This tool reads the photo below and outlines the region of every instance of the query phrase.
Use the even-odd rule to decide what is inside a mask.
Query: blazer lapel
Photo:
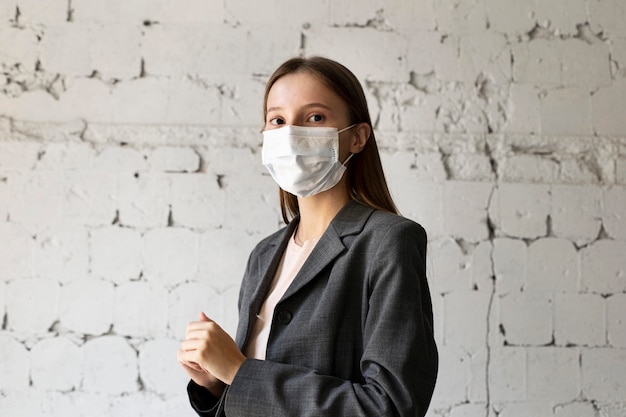
[[[289,287],[286,291],[282,299],[286,299],[297,292],[312,280],[339,255],[346,249],[343,240],[345,236],[358,233],[362,230],[367,219],[374,210],[358,203],[354,201],[350,201],[335,217],[323,235],[320,239]]]
[[[239,346],[242,350],[247,342],[248,336],[255,321],[255,316],[259,312],[264,301],[290,237],[298,223],[300,218],[294,218],[281,233],[277,234],[273,240],[268,243],[268,249],[253,261],[257,263],[250,275],[263,277],[257,283],[247,305],[240,306],[242,312],[247,311],[246,315],[240,314],[240,320],[247,320],[239,323],[236,341]]]

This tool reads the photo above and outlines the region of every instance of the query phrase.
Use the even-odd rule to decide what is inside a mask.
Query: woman
[[[281,210],[287,226],[261,241],[251,253],[240,291],[238,328],[235,343],[222,328],[201,313],[199,320],[189,324],[177,358],[192,379],[187,387],[192,406],[200,416],[424,416],[429,404],[436,380],[438,357],[433,335],[432,308],[425,271],[426,235],[421,225],[399,216],[386,185],[364,93],[356,77],[343,65],[323,57],[289,59],[274,72],[267,84],[264,101],[265,122],[262,161],[280,187]]]

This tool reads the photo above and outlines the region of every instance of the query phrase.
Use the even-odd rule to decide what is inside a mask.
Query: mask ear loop
[[[344,165],[345,167],[348,162],[355,154],[351,153],[349,157],[342,163],[343,167]]]
[[[343,129],[337,131],[338,134],[348,130],[357,125],[359,123],[354,123],[356,124],[353,124]]]
[[[338,134],[348,130],[357,125],[359,123],[355,123],[345,128],[340,130],[337,132]],[[348,162],[354,155],[354,153],[349,154],[351,155],[341,164],[345,167]]]

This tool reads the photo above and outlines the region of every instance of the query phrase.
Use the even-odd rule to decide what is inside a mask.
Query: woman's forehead
[[[288,74],[280,78],[274,83],[269,91],[268,97],[266,105],[268,110],[277,107],[310,105],[312,103],[319,103],[332,108],[345,107],[343,100],[317,76],[304,72],[298,72],[296,73]]]

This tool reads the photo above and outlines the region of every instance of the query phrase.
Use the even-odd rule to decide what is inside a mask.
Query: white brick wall
[[[471,2],[375,0],[359,1],[175,1],[15,0],[0,3],[0,417],[65,416],[192,416],[185,394],[186,377],[174,358],[186,324],[202,310],[234,334],[238,288],[249,251],[257,241],[281,225],[276,188],[259,161],[262,90],[271,71],[289,56],[320,54],[340,60],[354,71],[364,84],[391,190],[403,214],[422,223],[429,233],[428,268],[441,362],[440,375],[428,417],[624,416],[626,412],[626,121],[626,4],[621,0],[565,0],[555,1],[479,0]]]

